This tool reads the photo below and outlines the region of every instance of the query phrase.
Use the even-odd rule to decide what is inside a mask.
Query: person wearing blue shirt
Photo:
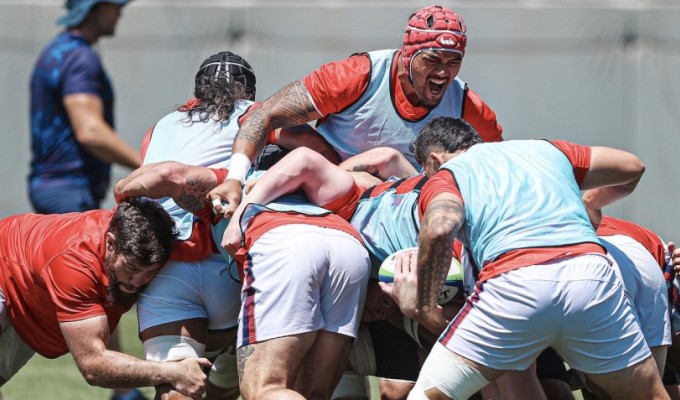
[[[112,36],[123,7],[129,0],[67,0],[67,13],[56,22],[67,27],[42,49],[33,70],[30,83],[30,116],[32,157],[29,181],[29,196],[34,210],[39,213],[61,213],[97,209],[109,186],[111,162],[134,168],[140,166],[140,153],[117,135],[114,129],[114,96],[111,83],[98,55],[93,47],[101,37]]]

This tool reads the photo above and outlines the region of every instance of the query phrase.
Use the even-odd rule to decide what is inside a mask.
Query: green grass
[[[88,385],[77,368],[70,354],[55,359],[46,359],[38,355],[34,356],[25,367],[20,370],[9,382],[0,389],[4,400],[109,400],[112,390]],[[127,353],[143,358],[143,352],[141,344],[137,337],[137,327],[136,312],[134,309],[124,315],[119,326],[122,349]],[[153,399],[154,389],[150,387],[140,389],[148,398]]]

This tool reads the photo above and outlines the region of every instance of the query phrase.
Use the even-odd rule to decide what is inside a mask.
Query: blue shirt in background
[[[104,119],[113,127],[113,103],[114,97],[112,87],[99,57],[88,42],[76,33],[67,31],[58,35],[44,48],[34,67],[30,83],[31,101],[30,115],[32,159],[29,180],[29,193],[36,211],[45,213],[75,211],[98,207],[99,202],[105,195],[109,185],[111,165],[91,155],[77,143],[62,99],[67,95],[82,93],[95,95],[101,98],[104,106]],[[50,200],[55,196],[63,198],[65,190],[73,192],[75,197],[67,200],[72,203],[76,199],[78,204],[73,204],[73,210],[51,209],[53,205],[46,204],[45,199]],[[54,190],[53,197],[48,193]]]

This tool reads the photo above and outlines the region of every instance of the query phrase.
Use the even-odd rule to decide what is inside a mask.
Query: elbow
[[[626,186],[628,186],[631,191],[635,189],[640,181],[645,171],[645,165],[640,159],[636,158],[636,159],[632,161],[629,165],[629,179]]]
[[[80,369],[82,375],[86,381],[90,386],[102,386],[101,374],[99,374],[91,369],[92,368],[83,367]]]
[[[78,144],[86,148],[96,147],[99,143],[99,136],[96,127],[93,125],[83,127],[74,130],[74,137]]]
[[[646,168],[644,163],[639,159],[637,159],[633,166],[634,172],[636,175],[637,180],[639,181],[644,173]]]
[[[185,176],[185,171],[184,167],[181,163],[173,161],[167,161],[156,164],[155,168],[161,182],[171,183],[176,186],[180,186],[183,184]]]
[[[453,242],[454,232],[453,226],[449,224],[437,224],[432,226],[431,226],[423,232],[425,237],[424,239],[432,243],[442,243]]]

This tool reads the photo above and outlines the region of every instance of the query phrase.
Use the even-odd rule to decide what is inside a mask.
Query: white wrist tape
[[[230,162],[229,171],[226,179],[234,179],[239,180],[243,185],[245,182],[246,176],[251,166],[251,161],[245,154],[241,153],[232,154]]]

